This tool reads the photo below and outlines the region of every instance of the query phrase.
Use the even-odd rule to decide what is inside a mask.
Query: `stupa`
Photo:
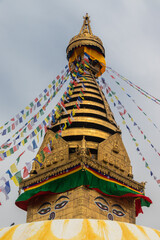
[[[20,185],[20,195],[16,201],[16,205],[27,212],[27,224],[12,227],[7,231],[10,231],[10,236],[14,235],[23,238],[25,231],[26,237],[25,239],[116,239],[152,239],[155,235],[159,240],[160,236],[159,231],[135,225],[135,220],[137,215],[142,212],[142,206],[150,206],[151,200],[144,193],[144,183],[139,183],[133,179],[132,168],[130,160],[121,137],[121,131],[118,127],[108,103],[97,81],[98,77],[102,75],[105,70],[106,65],[105,58],[105,50],[102,42],[99,37],[93,35],[88,14],[85,15],[81,31],[70,40],[66,51],[69,64],[70,73],[73,80],[70,85],[68,97],[62,98],[63,103],[57,106],[53,122],[48,128],[41,146],[38,153],[41,164],[36,161],[33,162],[32,169],[30,173],[30,177],[22,181]],[[48,152],[43,152],[44,147],[50,150]],[[57,138],[57,132],[60,133]]]

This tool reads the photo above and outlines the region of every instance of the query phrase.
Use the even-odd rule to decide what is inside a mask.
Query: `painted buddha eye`
[[[66,201],[62,201],[61,203],[56,204],[55,209],[60,209],[64,207],[68,202],[69,201],[64,200]]]
[[[112,210],[113,214],[118,215],[116,216],[121,217],[125,215],[122,211],[114,209]]]
[[[101,209],[105,211],[108,211],[108,206],[103,204],[100,202],[95,202],[97,206]]]
[[[37,212],[41,215],[44,215],[51,211],[51,208],[49,207],[45,208],[43,208]]]

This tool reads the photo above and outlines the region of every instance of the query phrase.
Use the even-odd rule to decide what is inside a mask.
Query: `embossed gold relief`
[[[93,190],[91,190],[85,187],[81,186],[73,190],[64,193],[53,195],[46,195],[35,198],[28,207],[27,217],[27,221],[29,222],[43,220],[61,219],[66,218],[64,219],[75,218],[88,218],[105,219],[121,221],[130,222],[135,223],[134,204],[134,200],[127,198],[123,199],[103,196],[103,195]]]
[[[131,169],[131,165],[130,160],[123,144],[121,137],[119,133],[116,133],[108,138],[108,139],[100,143],[98,149],[98,161],[102,161],[109,165],[109,166],[113,166],[111,167],[116,170],[116,168],[119,173],[121,172],[124,175],[132,174]]]
[[[68,161],[69,157],[69,149],[68,144],[65,140],[60,137],[57,140],[53,131],[49,130],[48,130],[45,136],[42,144],[38,152],[39,156],[40,154],[42,164],[42,168],[35,160],[33,163],[32,167],[31,176],[37,172],[37,173],[41,173],[43,168],[44,168],[48,167],[52,165],[52,168],[56,167],[61,164]],[[51,153],[45,153],[44,151],[45,158],[43,162],[42,158],[41,151],[46,147],[48,143],[49,143],[52,142],[52,144]]]

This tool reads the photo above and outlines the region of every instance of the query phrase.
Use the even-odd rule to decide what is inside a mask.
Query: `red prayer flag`
[[[47,126],[44,126],[45,134],[47,131]]]
[[[15,128],[15,124],[13,122],[12,126],[12,130],[16,129]]]
[[[114,79],[116,78],[112,75],[109,75]]]
[[[38,100],[38,98],[37,98],[33,101],[37,102]]]
[[[160,179],[159,180],[158,178],[157,183],[160,184]]]
[[[15,118],[12,118],[11,121],[15,121]]]
[[[46,146],[43,150],[43,151],[47,153],[51,153],[50,149]]]
[[[23,174],[23,178],[26,178],[29,174],[27,167],[26,166],[22,169],[24,169]]]
[[[70,125],[72,122],[70,117],[68,115],[68,120]]]
[[[14,152],[17,151],[17,146],[13,146],[13,150]]]
[[[28,127],[28,129],[31,130],[32,128],[32,126],[29,122]]]
[[[59,74],[56,78],[58,80],[60,78]]]
[[[76,102],[76,106],[78,110],[80,109],[77,103]]]

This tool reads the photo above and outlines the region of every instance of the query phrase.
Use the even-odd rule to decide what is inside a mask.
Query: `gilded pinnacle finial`
[[[85,14],[87,15],[83,17],[84,21],[81,29],[79,33],[79,34],[88,33],[91,35],[93,35],[92,32],[90,25],[90,18],[89,20],[90,16],[89,18],[88,13]]]
[[[83,24],[80,31],[78,35],[74,36],[70,41],[68,46],[66,50],[67,54],[67,58],[69,59],[71,55],[72,55],[74,50],[80,47],[86,46],[87,47],[93,48],[98,51],[98,52],[104,56],[105,56],[105,50],[103,46],[103,44],[99,37],[93,35],[90,24],[90,18],[88,15],[88,13],[86,13],[86,15],[82,18],[84,19]]]

